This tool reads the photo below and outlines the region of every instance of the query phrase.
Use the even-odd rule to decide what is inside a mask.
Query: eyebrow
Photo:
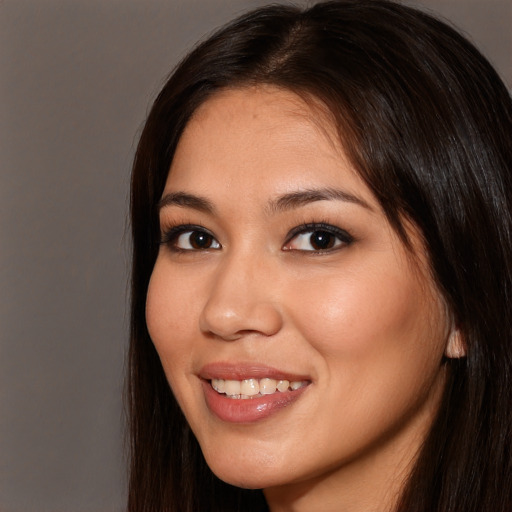
[[[330,188],[322,188],[320,189],[306,189],[293,192],[282,195],[270,201],[267,208],[270,213],[274,214],[297,208],[314,202],[328,200],[337,200],[357,204],[373,212],[373,208],[364,200],[346,191],[340,189]],[[168,206],[176,206],[194,209],[206,213],[213,214],[216,210],[212,202],[204,197],[184,192],[172,192],[163,196],[157,204],[159,210]]]
[[[272,213],[277,213],[300,207],[313,202],[328,200],[337,200],[356,204],[372,211],[374,210],[366,201],[344,190],[333,188],[323,188],[319,189],[307,189],[285,194],[273,200],[269,204],[269,211]]]
[[[158,209],[160,210],[165,207],[173,205],[197,210],[206,213],[215,213],[215,208],[212,202],[203,197],[183,192],[172,192],[163,196],[157,204]]]

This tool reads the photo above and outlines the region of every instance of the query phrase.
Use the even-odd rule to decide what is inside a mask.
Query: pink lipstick
[[[248,364],[215,363],[204,366],[199,373],[202,383],[206,404],[210,411],[221,420],[233,423],[250,423],[265,419],[282,409],[291,405],[301,397],[311,382],[308,376],[285,372],[268,366]]]

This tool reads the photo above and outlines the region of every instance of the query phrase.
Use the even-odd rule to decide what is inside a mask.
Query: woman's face
[[[378,203],[347,160],[335,132],[325,117],[292,93],[270,87],[221,91],[199,108],[180,140],[160,203],[161,245],[147,295],[147,325],[169,382],[212,470],[223,480],[242,487],[267,488],[307,486],[314,482],[350,482],[359,474],[368,480],[396,475],[415,455],[436,409],[444,383],[443,354],[451,336],[447,311],[429,276],[419,236],[410,230],[416,254],[413,259],[391,228]]]

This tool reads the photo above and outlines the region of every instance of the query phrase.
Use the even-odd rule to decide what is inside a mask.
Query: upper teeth
[[[276,391],[283,392],[290,390],[295,390],[307,385],[307,381],[299,381],[277,380],[269,378],[261,379],[246,379],[241,381],[235,380],[212,379],[211,384],[213,388],[219,393],[224,394],[231,398],[247,398],[275,393]]]

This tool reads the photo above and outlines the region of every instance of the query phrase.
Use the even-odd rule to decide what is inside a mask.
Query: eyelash
[[[310,223],[305,223],[294,228],[288,233],[287,240],[282,248],[285,250],[291,251],[295,250],[300,251],[300,249],[296,249],[286,248],[292,241],[300,235],[305,235],[309,233],[311,237],[315,233],[325,233],[338,239],[340,243],[334,247],[330,248],[313,250],[301,250],[304,252],[315,254],[323,254],[335,251],[354,242],[354,237],[347,231],[332,225],[327,222],[312,222]]]
[[[337,250],[349,245],[356,239],[347,231],[332,225],[326,222],[312,222],[302,224],[292,229],[288,234],[285,242],[283,246],[283,250],[288,251],[297,251],[305,253],[318,254],[323,254]],[[207,250],[217,250],[222,247],[213,234],[208,230],[201,226],[192,224],[182,224],[171,227],[164,232],[160,241],[160,245],[166,245],[174,252],[186,253],[195,252],[199,252]],[[319,233],[320,231],[334,237],[340,242],[333,247],[322,249],[311,250],[301,249],[295,249],[287,247],[300,235]],[[203,234],[209,237],[219,245],[219,247],[208,247],[203,249],[199,248],[195,249],[184,249],[176,246],[177,239],[182,235],[187,233],[196,233]]]
[[[189,232],[192,233],[201,233],[206,235],[214,240],[216,240],[213,234],[201,226],[192,224],[180,224],[170,228],[164,232],[160,241],[160,245],[166,245],[174,252],[191,252],[200,251],[201,249],[183,249],[178,247],[175,245],[177,240],[180,236]],[[208,249],[202,249],[203,251]]]

